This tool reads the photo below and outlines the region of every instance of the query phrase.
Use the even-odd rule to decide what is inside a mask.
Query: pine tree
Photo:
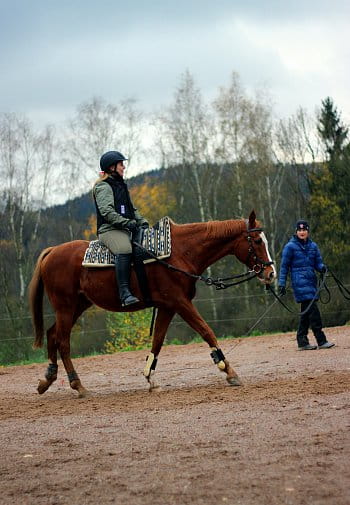
[[[341,117],[333,101],[330,97],[326,97],[322,102],[322,107],[319,118],[318,132],[319,132],[321,138],[325,145],[325,149],[329,159],[333,159],[341,154],[344,143],[346,141],[348,133],[348,129],[341,121]]]
[[[310,214],[315,224],[315,239],[321,243],[325,262],[337,269],[340,274],[343,269],[344,274],[348,274],[346,266],[350,258],[350,246],[348,238],[350,233],[350,203],[349,199],[350,183],[350,145],[347,141],[348,127],[342,124],[340,115],[331,98],[327,97],[322,103],[322,108],[319,118],[318,131],[325,146],[326,160],[320,165],[319,170],[312,175],[311,184]]]

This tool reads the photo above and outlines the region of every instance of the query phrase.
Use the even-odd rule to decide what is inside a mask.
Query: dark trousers
[[[320,313],[316,300],[311,305],[308,311],[304,314],[300,315],[299,325],[297,333],[297,338],[298,346],[301,347],[309,344],[308,333],[309,327],[311,327],[316,339],[319,346],[324,344],[327,340],[325,335],[322,329],[322,322]],[[301,302],[301,311],[302,313],[306,310],[309,305],[311,300]]]

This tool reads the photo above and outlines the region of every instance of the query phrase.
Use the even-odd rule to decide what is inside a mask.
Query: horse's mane
[[[190,231],[194,234],[200,230],[205,231],[206,237],[209,239],[232,237],[239,234],[247,229],[248,224],[247,220],[242,218],[240,219],[223,220],[225,221],[214,220],[206,222],[201,222],[189,223],[181,224],[177,223],[170,218],[171,224],[179,229],[181,229]]]
[[[210,238],[231,237],[236,235],[240,233],[246,229],[246,221],[243,219],[238,219],[234,220],[216,221],[211,221],[207,222],[207,237]]]

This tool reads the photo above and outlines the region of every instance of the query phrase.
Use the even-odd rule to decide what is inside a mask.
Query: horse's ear
[[[249,228],[252,229],[256,227],[256,217],[255,210],[253,209],[250,214],[249,217]]]

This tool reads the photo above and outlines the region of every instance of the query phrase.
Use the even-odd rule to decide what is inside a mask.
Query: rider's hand
[[[323,265],[322,270],[321,268],[321,273],[324,274],[327,272],[327,268],[326,265]]]
[[[148,229],[149,227],[149,223],[146,221],[145,221],[141,223],[140,227],[143,229]]]
[[[279,289],[279,295],[282,296],[286,295],[286,287],[284,286],[279,286],[278,291]]]
[[[138,227],[136,220],[131,220],[126,224],[125,229],[126,229],[131,232],[137,231]]]

